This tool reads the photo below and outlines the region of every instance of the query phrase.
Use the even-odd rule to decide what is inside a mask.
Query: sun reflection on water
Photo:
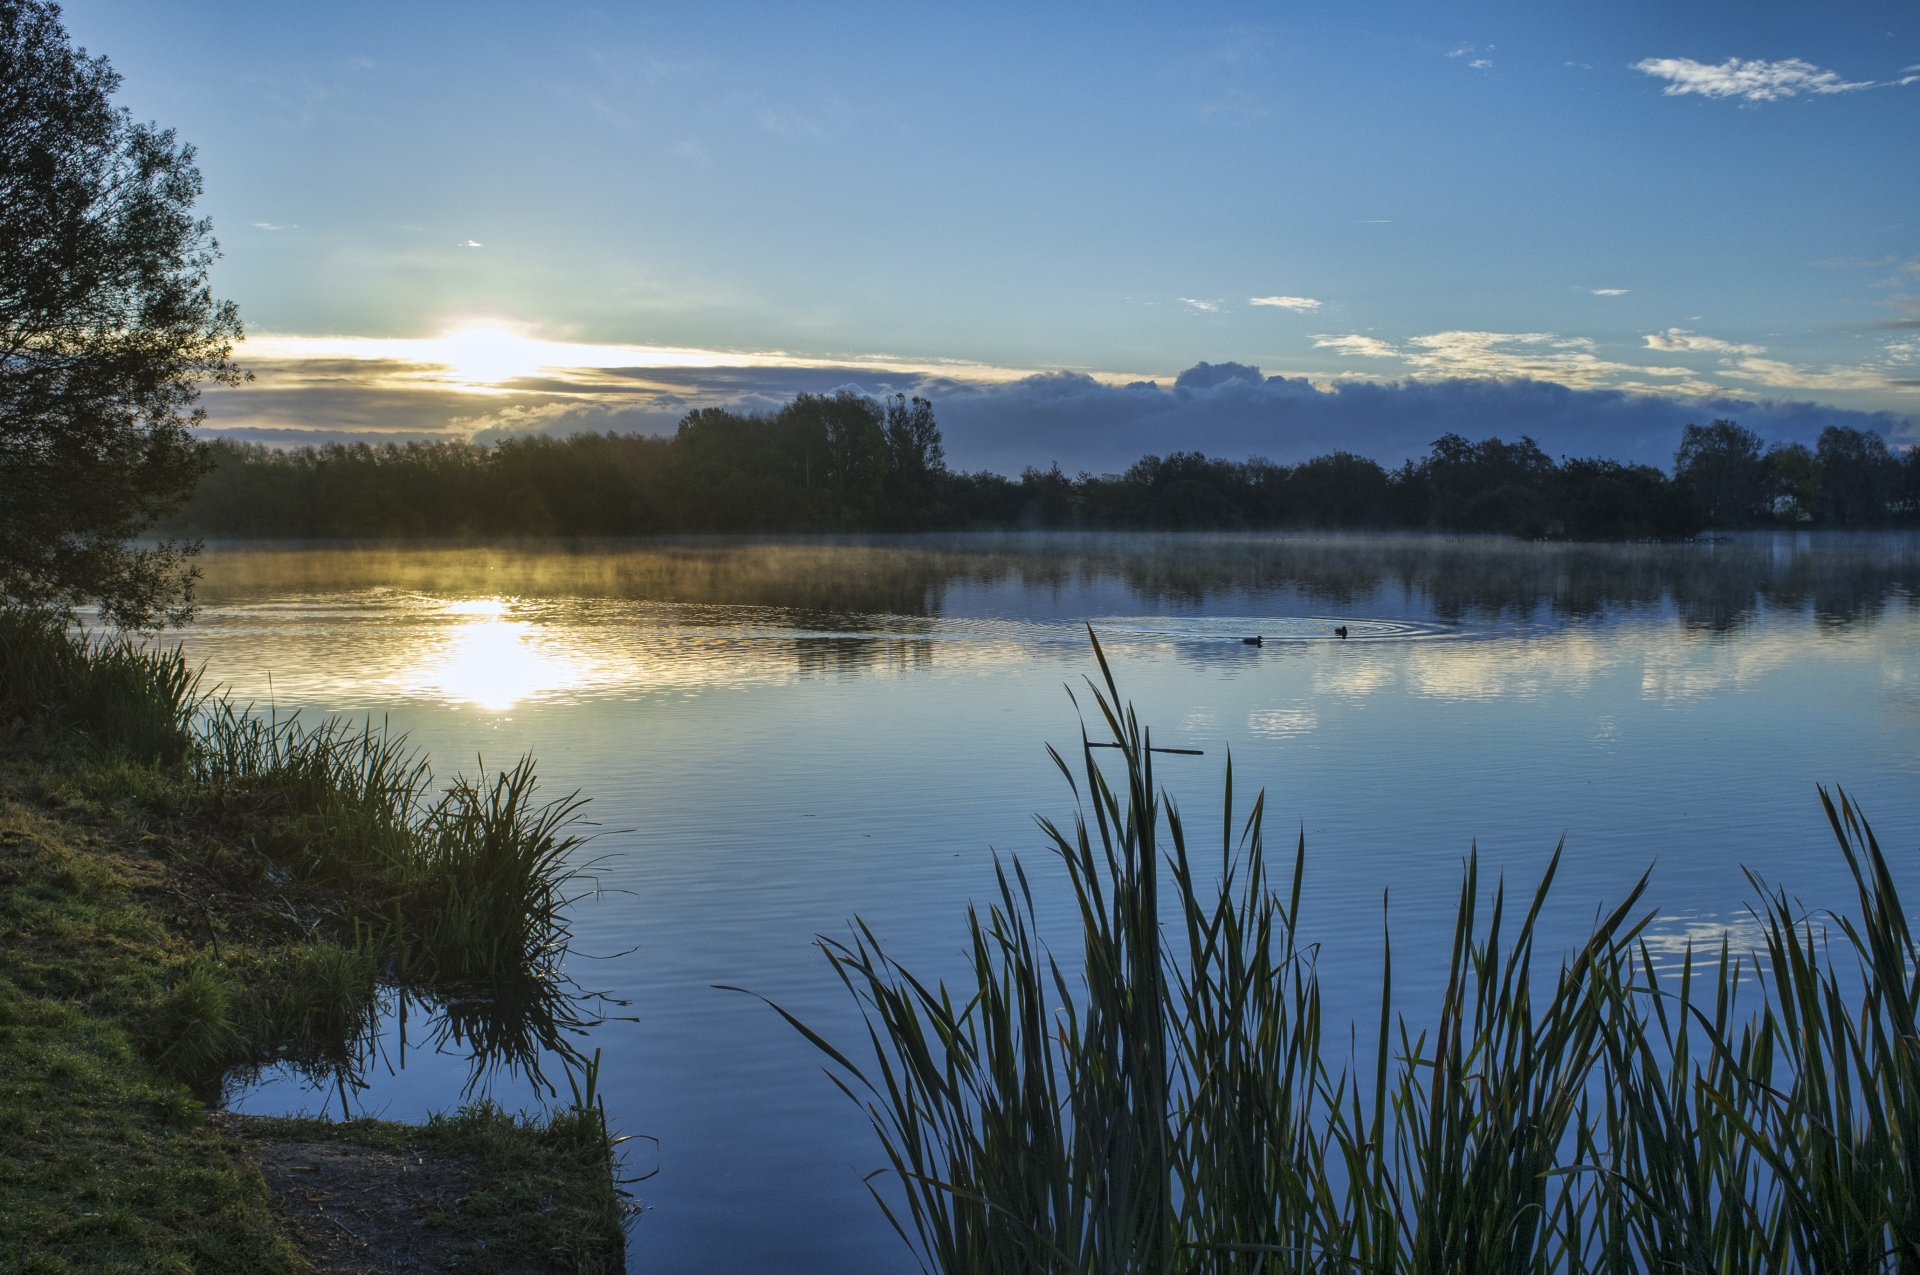
[[[458,621],[444,642],[437,644],[409,678],[409,688],[495,712],[505,711],[524,701],[578,690],[590,680],[590,672],[577,659],[541,640],[534,624],[514,617],[504,598],[460,600],[446,604],[443,614]]]

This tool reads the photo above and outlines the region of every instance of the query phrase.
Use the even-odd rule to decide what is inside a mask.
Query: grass
[[[483,782],[458,780],[435,798],[425,764],[381,730],[254,717],[203,697],[178,653],[70,638],[63,624],[0,610],[0,1270],[247,1271],[304,1269],[239,1144],[208,1121],[204,1104],[233,1070],[288,1061],[322,1074],[349,1074],[359,1063],[365,1028],[394,984],[475,1005],[492,999],[517,1006],[513,1027],[462,1025],[480,1049],[502,1036],[532,1059],[542,1023],[579,1027],[560,978],[578,798],[542,804],[530,762]],[[612,1144],[587,1061],[568,1040],[541,1038],[587,1086],[538,1121],[472,1106],[421,1131],[363,1121],[336,1131],[310,1125],[303,1137],[415,1139],[498,1172],[448,1220],[476,1243],[571,1271],[618,1268],[626,1206],[612,1174]]]
[[[869,1181],[878,1204],[925,1268],[945,1272],[1339,1272],[1920,1271],[1920,961],[1882,849],[1844,793],[1820,793],[1858,892],[1851,914],[1813,917],[1755,878],[1764,951],[1691,953],[1677,974],[1662,974],[1640,939],[1645,876],[1563,954],[1539,930],[1559,852],[1531,893],[1513,899],[1466,864],[1440,1006],[1413,1021],[1393,1008],[1391,935],[1386,936],[1375,1065],[1362,1075],[1329,1061],[1312,946],[1299,937],[1304,837],[1284,875],[1270,869],[1261,837],[1263,798],[1241,813],[1228,766],[1218,842],[1203,850],[1155,785],[1150,736],[1121,698],[1096,639],[1101,673],[1077,764],[1053,755],[1080,807],[1071,829],[1040,820],[1079,916],[1078,934],[1055,948],[1039,932],[1028,870],[1016,858],[997,863],[994,902],[968,911],[970,972],[955,985],[924,982],[892,959],[864,923],[821,947],[868,1022],[866,1042],[843,1047],[781,1011],[826,1057],[836,1083],[866,1113],[886,1161]],[[1119,746],[1111,775],[1095,754]]]

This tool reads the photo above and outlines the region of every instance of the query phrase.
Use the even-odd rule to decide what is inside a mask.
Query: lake
[[[1378,1012],[1382,924],[1393,926],[1395,1004],[1417,1020],[1436,997],[1466,854],[1527,891],[1562,838],[1566,854],[1548,916],[1570,942],[1651,865],[1652,945],[1675,960],[1690,942],[1747,941],[1748,866],[1816,906],[1849,907],[1850,889],[1814,786],[1842,784],[1872,819],[1911,897],[1920,897],[1920,541],[1910,535],[1765,535],[1697,545],[1576,546],[1412,537],[995,535],[853,540],[699,540],[507,547],[211,546],[187,652],[236,699],[273,712],[362,716],[409,734],[445,778],[535,755],[547,796],[587,795],[595,890],[576,903],[570,974],[607,1016],[579,1044],[602,1052],[601,1092],[638,1175],[633,1270],[897,1271],[914,1267],[862,1184],[883,1158],[862,1114],[823,1076],[820,1057],[767,1007],[718,983],[767,995],[852,1051],[865,1037],[856,1011],[813,943],[862,916],[916,974],[957,974],[968,902],[992,896],[994,854],[1023,856],[1062,956],[1078,942],[1033,816],[1071,820],[1074,799],[1045,750],[1079,745],[1080,721],[1068,691],[1096,673],[1089,624],[1158,745],[1205,751],[1159,759],[1157,772],[1201,839],[1217,838],[1222,776],[1230,753],[1238,792],[1267,791],[1267,839],[1284,867],[1296,835],[1307,841],[1302,937],[1317,942],[1331,1043]],[[342,1110],[413,1120],[485,1091],[510,1108],[535,1108],[545,1095],[520,1072],[471,1068],[459,1023],[395,1005],[360,1088],[343,1091],[273,1075],[234,1096],[242,1111]]]

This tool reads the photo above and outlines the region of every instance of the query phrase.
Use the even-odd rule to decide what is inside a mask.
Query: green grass
[[[1920,1271],[1920,959],[1879,843],[1845,795],[1820,793],[1858,892],[1851,914],[1812,917],[1755,878],[1764,949],[1746,961],[1723,946],[1663,975],[1640,940],[1644,876],[1564,953],[1539,930],[1559,853],[1531,893],[1513,899],[1466,864],[1440,1005],[1411,1021],[1394,1008],[1390,935],[1383,937],[1383,993],[1377,1021],[1325,1029],[1312,944],[1301,937],[1302,837],[1285,875],[1272,875],[1262,844],[1263,798],[1241,813],[1228,766],[1218,842],[1203,850],[1155,785],[1150,735],[1122,700],[1096,640],[1101,672],[1077,764],[1054,754],[1080,808],[1071,828],[1040,821],[1079,914],[1078,933],[1052,946],[1039,931],[1027,868],[1015,858],[997,864],[994,902],[968,911],[970,973],[954,985],[925,983],[892,959],[865,924],[821,947],[867,1020],[861,1045],[834,1043],[790,1015],[875,1130],[886,1165],[870,1180],[876,1200],[925,1268],[945,1272],[1355,1272]],[[1377,1064],[1360,1075],[1330,1061],[1361,1030],[1375,1036]]]
[[[478,1048],[513,1042],[527,1059],[553,1043],[587,1090],[540,1120],[471,1108],[420,1132],[370,1121],[310,1136],[405,1139],[479,1158],[490,1175],[447,1223],[497,1251],[543,1255],[557,1269],[616,1269],[627,1207],[612,1174],[612,1145],[587,1062],[569,1042],[540,1037],[542,1025],[579,1026],[559,980],[577,798],[541,804],[530,762],[481,784],[462,780],[432,799],[427,769],[400,741],[367,727],[262,720],[202,698],[178,653],[70,638],[62,624],[0,611],[0,1063],[0,1271],[252,1271],[305,1269],[273,1217],[259,1173],[207,1120],[203,1103],[233,1069],[287,1061],[321,1075],[353,1073],[367,1027],[391,983],[515,1005],[514,1026],[462,1025]],[[532,916],[508,916],[517,900]]]

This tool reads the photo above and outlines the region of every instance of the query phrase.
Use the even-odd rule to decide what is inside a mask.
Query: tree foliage
[[[1830,429],[1816,451],[1794,443],[1760,454],[1738,428],[1705,431],[1757,466],[1758,486],[1725,504],[1703,505],[1704,452],[1677,479],[1654,467],[1598,458],[1550,458],[1532,441],[1442,435],[1427,454],[1390,471],[1371,459],[1340,451],[1289,466],[1256,457],[1241,462],[1187,451],[1143,456],[1122,473],[1099,475],[1030,466],[1017,477],[949,470],[931,402],[896,397],[877,401],[844,391],[831,396],[802,395],[771,414],[704,408],[688,413],[672,438],[608,434],[518,438],[485,449],[461,443],[359,444],[287,451],[217,442],[216,465],[174,524],[178,530],[220,536],[623,535],[675,532],[842,532],[988,528],[1194,530],[1251,528],[1404,529],[1588,540],[1667,540],[1688,537],[1707,525],[1706,509],[1742,509],[1742,525],[1875,525],[1920,520],[1920,450],[1895,456],[1877,436]]]
[[[72,48],[55,6],[42,0],[0,0],[0,492],[0,597],[13,603],[66,608],[95,601],[112,623],[140,627],[184,617],[189,599],[191,546],[131,544],[159,516],[188,496],[206,463],[192,434],[200,383],[239,380],[230,353],[242,330],[234,305],[212,297],[206,274],[218,251],[209,222],[192,214],[202,184],[190,147],[110,103],[120,79],[105,60]]]

